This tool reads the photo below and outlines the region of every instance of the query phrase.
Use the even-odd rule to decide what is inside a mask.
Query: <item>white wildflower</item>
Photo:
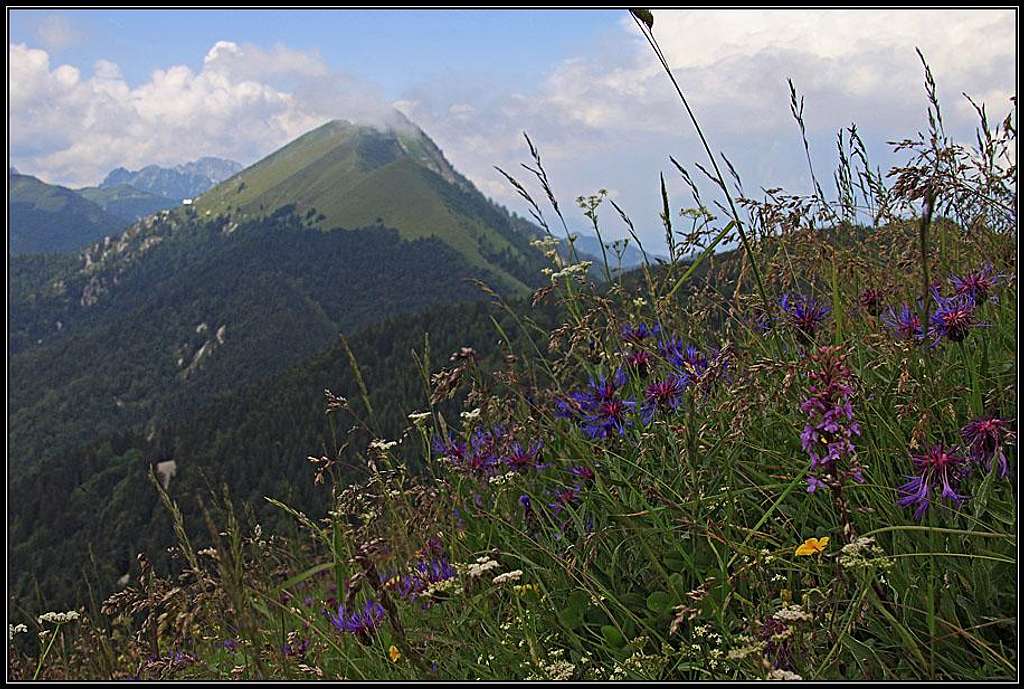
[[[507,583],[517,581],[523,576],[522,570],[515,570],[494,576],[492,582],[497,585],[501,585]]]
[[[9,640],[13,640],[14,636],[20,633],[25,633],[29,630],[25,624],[20,623],[16,625],[9,625]]]
[[[397,441],[386,441],[382,439],[375,439],[370,442],[369,446],[370,448],[382,453],[386,452],[394,447],[398,445]]]
[[[72,610],[67,612],[48,612],[38,617],[39,624],[47,623],[58,624],[63,624],[77,620],[80,617],[77,611]]]
[[[479,577],[486,573],[499,567],[500,566],[498,562],[484,555],[483,557],[477,558],[477,562],[470,565],[466,571],[466,573],[469,577],[474,578]]]
[[[811,621],[814,617],[807,612],[799,605],[794,604],[781,609],[773,614],[773,618],[781,622],[788,623],[807,621]]]
[[[802,676],[787,670],[781,669],[774,669],[769,673],[767,678],[770,680],[795,681],[801,681],[803,680]]]
[[[467,420],[474,420],[480,417],[481,413],[481,408],[477,408],[471,411],[463,411],[460,415],[462,419]]]

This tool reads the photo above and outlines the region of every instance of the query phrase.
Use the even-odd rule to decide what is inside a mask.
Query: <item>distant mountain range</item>
[[[614,271],[618,270],[627,271],[640,267],[644,262],[644,254],[632,239],[616,241],[604,241],[605,250],[610,270]],[[574,247],[577,253],[586,255],[599,268],[603,259],[601,247],[602,243],[594,236],[579,232],[575,232]],[[652,253],[647,249],[647,259],[652,265],[656,264],[658,259],[665,259],[665,257]],[[567,247],[567,243],[562,239],[563,247]],[[599,271],[598,275],[603,276],[603,272]]]
[[[98,187],[103,188],[126,186],[179,202],[196,197],[241,171],[242,167],[238,162],[214,157],[204,157],[195,161],[169,168],[155,165],[149,165],[135,172],[122,167],[112,170]]]

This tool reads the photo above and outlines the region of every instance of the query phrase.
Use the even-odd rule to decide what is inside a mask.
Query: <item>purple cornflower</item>
[[[984,302],[992,296],[996,285],[1003,276],[995,274],[991,264],[985,264],[981,269],[967,274],[962,277],[951,275],[949,280],[957,296],[969,296],[975,304],[979,304]]]
[[[1004,479],[1009,473],[1008,461],[1003,448],[1005,443],[1012,440],[1015,436],[1010,427],[1010,422],[993,416],[977,418],[964,426],[961,432],[964,439],[968,444],[972,459],[978,464],[991,471],[993,460],[997,460],[999,465],[999,476]]]
[[[451,438],[442,438],[436,435],[432,441],[432,448],[436,456],[445,459],[454,465],[459,465],[463,463],[466,455],[466,444]]]
[[[845,365],[845,356],[838,347],[821,347],[810,356],[816,368],[808,374],[812,383],[808,388],[808,396],[799,407],[807,416],[807,422],[801,436],[801,444],[811,460],[807,491],[811,493],[825,486],[840,486],[847,477],[858,481],[862,480],[860,467],[856,459],[856,451],[852,438],[860,435],[861,429],[854,417],[851,401],[853,390],[851,383],[851,373]]]
[[[585,481],[593,481],[595,478],[595,473],[593,469],[584,465],[577,465],[569,468],[569,473],[578,479]]]
[[[501,426],[491,429],[477,428],[470,436],[468,444],[449,439],[445,440],[437,438],[433,439],[433,449],[436,455],[450,463],[455,470],[479,477],[487,477],[493,475],[502,459],[503,449],[509,436]]]
[[[601,439],[607,438],[615,434],[623,435],[630,422],[627,417],[635,408],[636,404],[634,400],[621,398],[618,391],[627,382],[625,373],[620,367],[611,378],[603,376],[596,380],[591,380],[586,390],[571,393],[568,399],[559,400],[556,404],[556,416],[564,418],[574,418],[581,426],[585,434],[590,438]]]
[[[383,584],[397,593],[401,598],[411,601],[416,599],[431,585],[454,578],[456,574],[455,570],[443,556],[438,558],[424,559],[419,560],[409,573],[399,576],[381,577]]]
[[[687,377],[698,378],[705,372],[709,365],[706,357],[692,344],[684,346],[682,340],[675,338],[669,338],[658,342],[658,349],[667,361],[674,367],[678,369]]]
[[[350,612],[346,610],[344,605],[339,606],[336,615],[331,615],[328,611],[324,611],[332,625],[340,632],[361,635],[367,635],[375,630],[383,619],[385,611],[381,604],[372,600],[367,600],[362,610],[357,609]]]
[[[645,390],[645,401],[641,410],[641,417],[644,424],[649,425],[658,411],[673,412],[677,410],[682,403],[687,381],[684,377],[670,374],[665,379],[651,383]]]
[[[298,642],[289,642],[282,645],[281,648],[282,654],[287,657],[301,657],[305,655],[310,643],[308,639],[304,639]]]
[[[416,576],[427,585],[434,584],[454,578],[456,575],[455,569],[450,565],[446,558],[441,557],[429,560],[430,561],[421,560],[416,567]]]
[[[624,324],[621,329],[621,334],[622,340],[630,343],[637,344],[650,337],[655,337],[659,335],[661,331],[660,325],[649,326],[642,322],[635,326],[631,324]]]
[[[800,295],[791,295],[787,293],[781,297],[779,305],[789,321],[806,340],[812,340],[831,311],[829,307],[821,304],[811,297]]]
[[[935,289],[932,293],[936,305],[935,312],[931,315],[929,333],[934,339],[936,345],[944,338],[953,342],[962,342],[969,334],[973,328],[979,325],[975,314],[976,304],[973,297],[969,294],[960,294],[949,297],[944,297]]]
[[[556,515],[569,506],[575,503],[578,499],[580,495],[580,489],[576,486],[564,486],[557,489],[554,493],[554,501],[548,505],[552,512]]]
[[[595,439],[604,439],[610,437],[614,434],[623,435],[629,423],[627,415],[635,409],[635,402],[630,400],[614,398],[599,403],[594,411],[586,416],[583,430],[588,436]]]
[[[898,312],[891,307],[883,318],[883,322],[897,334],[902,339],[910,341],[922,339],[924,334],[922,329],[920,316],[910,308],[908,304],[902,303]]]
[[[959,507],[966,498],[957,493],[961,479],[965,476],[969,467],[967,458],[940,443],[929,448],[924,454],[912,455],[912,462],[917,474],[913,476],[899,489],[901,494],[897,504],[903,507],[914,506],[914,517],[920,521],[930,506],[932,492],[939,492],[941,496]]]
[[[651,369],[653,364],[653,356],[648,350],[639,350],[630,353],[625,356],[625,361],[628,367],[635,371],[639,377],[645,377]]]
[[[540,452],[543,444],[539,441],[535,441],[525,448],[520,442],[513,442],[510,446],[506,454],[501,458],[503,463],[515,471],[522,472],[531,469],[539,470],[548,466],[540,462]]]
[[[236,650],[239,646],[239,642],[233,638],[229,638],[224,640],[222,644],[223,648],[227,650],[232,652]]]
[[[859,295],[858,300],[859,305],[872,316],[878,316],[881,312],[884,300],[884,293],[880,290],[870,288],[865,290]]]

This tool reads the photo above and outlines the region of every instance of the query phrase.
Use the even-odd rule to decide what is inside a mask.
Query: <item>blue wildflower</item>
[[[624,341],[637,344],[648,338],[657,337],[661,331],[660,325],[649,326],[642,322],[635,326],[631,324],[624,324],[621,329],[621,336]]]
[[[799,295],[791,295],[787,293],[781,297],[779,305],[789,321],[805,339],[809,340],[814,338],[824,321],[830,315],[831,309],[810,297]]]
[[[519,442],[512,442],[508,450],[501,459],[504,464],[515,471],[519,472],[523,472],[530,469],[539,470],[545,468],[547,465],[541,463],[540,456],[542,445],[541,441],[536,441],[525,447]]]
[[[665,379],[653,382],[646,387],[645,394],[645,400],[641,410],[641,419],[645,425],[649,425],[658,411],[667,412],[674,412],[681,406],[688,380],[684,377],[670,374]]]
[[[954,275],[950,276],[949,280],[957,296],[968,296],[977,304],[983,303],[993,296],[995,287],[1004,276],[995,274],[991,264],[985,264],[981,269],[967,274],[962,277]]]
[[[908,478],[907,483],[900,487],[899,505],[903,507],[914,506],[914,517],[920,521],[930,507],[932,494],[937,492],[943,498],[958,506],[962,504],[966,498],[958,493],[959,484],[969,468],[968,459],[940,443],[930,447],[924,454],[912,455],[912,462],[917,474]]]
[[[1015,436],[1008,421],[994,416],[986,416],[973,420],[965,425],[961,431],[962,436],[967,443],[972,457],[977,464],[991,472],[993,461],[998,462],[1000,478],[1006,478],[1009,474],[1009,465],[1004,449],[1006,443],[1013,440]]]
[[[367,600],[363,608],[351,611],[347,611],[344,605],[339,606],[336,615],[331,615],[328,611],[324,611],[332,625],[340,632],[361,635],[366,635],[373,632],[384,618],[385,610],[381,604],[372,600]]]
[[[898,311],[891,307],[883,318],[883,322],[896,333],[899,338],[910,341],[922,339],[924,335],[920,317],[908,304],[902,303]]]
[[[937,345],[943,338],[953,342],[962,342],[970,333],[973,328],[980,325],[976,316],[976,302],[971,294],[958,294],[951,297],[944,297],[937,290],[933,290],[932,295],[936,305],[935,311],[930,318],[929,333],[933,338],[933,345]]]
[[[634,400],[621,398],[619,391],[626,382],[626,374],[620,367],[611,378],[602,376],[595,380],[591,380],[586,390],[569,394],[569,398],[556,402],[556,415],[566,418],[573,418],[580,424],[585,434],[592,438],[603,439],[617,434],[622,435],[630,424],[628,417],[637,406]]]

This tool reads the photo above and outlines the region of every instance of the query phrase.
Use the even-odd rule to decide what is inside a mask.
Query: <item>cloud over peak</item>
[[[183,64],[154,70],[146,82],[134,86],[127,84],[118,65],[108,60],[97,60],[88,76],[72,65],[53,65],[48,51],[21,44],[9,44],[11,164],[50,181],[75,186],[97,183],[112,167],[138,168],[148,164],[176,164],[205,155],[217,155],[249,163],[324,122],[337,117],[379,125],[392,110],[371,88],[328,68],[316,54],[294,51],[280,44],[268,50],[228,41],[218,41],[209,49],[198,72]]]

